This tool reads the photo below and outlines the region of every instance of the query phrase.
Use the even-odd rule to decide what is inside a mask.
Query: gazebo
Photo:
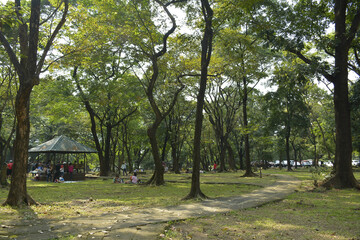
[[[61,165],[64,165],[65,172],[64,177],[65,180],[69,180],[70,176],[67,170],[70,163],[74,165],[74,172],[71,180],[85,180],[86,164],[86,153],[97,153],[97,151],[93,149],[75,141],[67,137],[62,135],[54,138],[53,139],[41,144],[36,147],[32,148],[27,152],[31,153],[35,153],[39,154],[42,153],[49,154],[53,161],[53,168],[56,174]],[[84,154],[84,161],[76,162],[78,161],[72,163],[69,159],[69,154]],[[62,155],[68,154],[68,158],[63,161],[56,159],[56,154],[64,154]]]

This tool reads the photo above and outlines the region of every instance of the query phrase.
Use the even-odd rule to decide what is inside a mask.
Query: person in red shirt
[[[213,168],[213,169],[216,173],[217,167],[217,165],[215,161]]]
[[[12,173],[13,163],[11,159],[7,165],[7,174],[8,178],[10,178]]]
[[[71,162],[68,167],[69,177],[70,175],[70,181],[72,181],[73,175],[74,167]]]

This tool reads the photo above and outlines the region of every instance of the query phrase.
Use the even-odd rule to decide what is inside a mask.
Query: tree
[[[211,124],[215,133],[216,141],[219,154],[219,171],[222,172],[227,170],[225,162],[226,154],[227,153],[231,152],[229,142],[229,138],[234,128],[236,123],[235,119],[237,110],[239,109],[239,98],[237,89],[232,86],[224,87],[228,82],[224,78],[220,76],[221,77],[214,77],[212,82],[209,85],[209,89],[207,97],[204,108],[209,118]],[[233,159],[230,159],[229,163],[229,167],[232,171],[236,169],[235,163]]]
[[[26,181],[26,176],[28,155],[28,151],[30,128],[29,113],[30,101],[30,97],[33,87],[40,83],[40,74],[44,65],[46,57],[55,39],[66,20],[69,5],[68,0],[57,1],[58,6],[54,9],[54,15],[45,16],[45,21],[41,22],[41,0],[32,0],[30,7],[30,18],[27,22],[25,18],[24,8],[26,8],[26,4],[21,5],[20,0],[15,0],[14,13],[16,20],[14,25],[18,26],[20,51],[17,56],[16,48],[11,46],[8,40],[0,28],[0,40],[6,51],[8,56],[16,71],[19,81],[19,89],[17,93],[15,108],[17,122],[16,129],[16,135],[14,145],[14,162],[12,178],[9,194],[5,204],[13,206],[18,206],[24,204],[33,204],[36,202],[27,194]],[[39,36],[41,31],[46,31],[46,29],[42,30],[41,26],[49,20],[57,16],[58,9],[63,9],[62,15],[53,32],[49,28],[47,33],[49,37],[46,41],[42,52],[38,52],[40,41]],[[40,59],[37,55],[40,54]]]
[[[317,141],[319,146],[321,150],[326,156],[328,160],[333,160],[335,151],[335,133],[334,112],[334,108],[333,104],[332,93],[319,88],[316,84],[309,83],[307,89],[305,99],[306,102],[309,107],[310,111],[309,117],[310,121],[310,132],[316,132],[313,136],[321,136]],[[316,141],[312,140],[313,144]]]
[[[132,86],[131,82],[135,80],[136,77],[126,74],[127,69],[122,73],[119,64],[115,59],[112,63],[107,63],[105,55],[103,58],[103,63],[99,64],[99,68],[95,67],[85,69],[85,75],[81,82],[78,78],[77,73],[77,69],[74,70],[73,75],[78,90],[80,94],[79,96],[84,104],[90,116],[92,126],[91,129],[100,161],[100,176],[106,176],[110,173],[111,149],[117,146],[111,146],[114,131],[125,119],[134,114],[137,109],[134,102],[132,100],[136,91]],[[112,66],[108,70],[106,66]],[[98,134],[102,137],[99,139]]]
[[[285,146],[287,163],[287,167],[289,171],[291,170],[290,157],[290,137],[296,132],[302,129],[303,130],[308,128],[308,108],[305,103],[304,96],[304,91],[306,84],[306,78],[295,68],[295,66],[288,62],[275,71],[274,78],[271,80],[279,86],[275,93],[267,93],[272,110],[269,123],[276,127],[277,135],[285,139]]]
[[[164,168],[161,160],[157,135],[158,128],[163,121],[171,112],[176,102],[178,96],[184,87],[184,86],[180,81],[179,77],[176,77],[175,91],[170,94],[168,94],[169,104],[162,104],[168,107],[160,107],[158,96],[164,95],[158,91],[157,87],[159,83],[159,80],[169,81],[170,80],[174,80],[173,76],[168,77],[166,74],[161,74],[162,67],[166,65],[160,65],[162,57],[166,54],[168,45],[168,39],[174,32],[177,26],[175,19],[168,8],[168,7],[175,2],[164,3],[158,0],[155,1],[165,13],[171,22],[171,29],[166,30],[164,34],[160,34],[156,29],[155,23],[151,20],[152,15],[149,3],[142,2],[144,6],[139,6],[134,2],[133,6],[138,18],[138,25],[143,32],[144,35],[140,41],[134,42],[149,61],[150,67],[143,75],[143,80],[140,76],[139,79],[141,81],[149,103],[154,115],[154,119],[148,128],[147,132],[151,146],[151,149],[155,165],[155,170],[152,177],[148,180],[147,184],[152,185],[164,185]],[[148,13],[141,14],[144,8]],[[171,92],[170,89],[167,93]]]
[[[197,97],[196,115],[195,126],[193,150],[193,165],[192,180],[190,192],[184,199],[203,198],[207,198],[202,192],[200,188],[200,173],[201,151],[200,147],[201,145],[201,136],[203,120],[203,111],[205,94],[207,82],[208,74],[208,67],[210,63],[212,51],[212,47],[213,31],[212,27],[213,11],[208,0],[201,0],[201,8],[204,19],[205,25],[204,33],[203,38],[201,44],[201,74],[199,86],[199,91]]]
[[[321,1],[317,2],[309,1],[298,1],[295,5],[291,6],[284,2],[277,4],[268,2],[267,14],[270,20],[265,23],[260,20],[264,19],[259,14],[254,16],[257,22],[262,22],[259,26],[262,30],[261,35],[271,42],[277,48],[283,49],[295,55],[305,63],[309,65],[308,71],[316,72],[320,74],[329,82],[333,84],[334,88],[334,101],[336,132],[335,174],[324,183],[324,187],[349,188],[360,188],[359,184],[354,177],[351,164],[352,154],[352,145],[350,111],[348,85],[348,69],[349,51],[357,33],[360,25],[360,7],[357,1],[336,0],[332,1]],[[315,55],[310,52],[310,45],[305,45],[305,41],[314,44],[318,50]],[[334,24],[335,28],[335,34],[327,34],[330,24]],[[329,58],[322,57],[323,53],[334,59],[333,63],[325,61]]]
[[[350,47],[359,28],[360,24],[360,6],[350,1],[334,0],[333,8],[335,29],[334,48],[334,57],[335,63],[333,72],[330,74],[326,71],[322,71],[321,73],[328,81],[333,83],[334,87],[334,102],[335,112],[336,134],[335,170],[335,175],[325,182],[323,186],[340,188],[355,187],[360,189],[360,186],[353,175],[351,162],[352,158],[352,142],[351,131],[350,108],[348,97],[348,56]],[[312,64],[315,62],[310,59],[297,50],[289,49],[301,59],[308,64]]]

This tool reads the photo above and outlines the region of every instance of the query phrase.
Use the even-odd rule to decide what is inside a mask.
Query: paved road
[[[119,239],[150,239],[148,240],[156,239],[163,230],[168,221],[178,220],[203,216],[260,206],[266,203],[283,199],[288,195],[294,192],[299,186],[301,182],[297,179],[286,175],[277,175],[277,181],[270,186],[254,191],[250,193],[235,197],[211,199],[196,203],[160,208],[147,208],[135,213],[127,211],[119,213],[107,213],[99,216],[87,218],[83,217],[67,219],[57,222],[45,220],[39,220],[30,225],[25,222],[20,222],[12,223],[10,228],[4,228],[0,229],[0,240],[7,239],[11,236],[16,236],[16,239],[35,239],[39,240],[46,239],[55,239],[61,236],[73,235],[78,236],[78,239],[102,239],[106,240]]]

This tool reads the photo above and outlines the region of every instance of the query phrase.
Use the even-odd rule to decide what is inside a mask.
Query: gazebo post
[[[86,168],[87,170],[86,166],[87,162],[86,161],[86,153],[84,153],[84,174],[86,174]]]

